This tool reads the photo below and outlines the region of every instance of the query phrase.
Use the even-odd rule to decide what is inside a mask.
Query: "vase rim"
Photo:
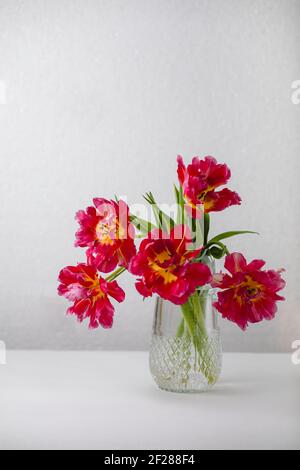
[[[213,288],[210,286],[201,286],[196,289],[195,292],[198,292],[207,297],[209,296],[212,297],[217,295],[218,288]],[[159,301],[165,302],[169,302],[174,305],[176,305],[169,301],[168,301],[160,296],[158,295],[156,295],[156,300]]]
[[[196,289],[198,292],[210,294],[216,294],[217,290],[217,288],[214,288],[210,286],[201,286],[203,287],[199,287]]]

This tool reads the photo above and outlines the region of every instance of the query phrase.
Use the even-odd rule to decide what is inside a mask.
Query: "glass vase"
[[[158,298],[154,319],[152,338],[150,352],[150,370],[155,381],[161,389],[174,392],[201,392],[209,390],[217,381],[221,373],[222,361],[222,350],[220,332],[217,323],[217,315],[213,304],[216,299],[214,290],[201,287],[184,306],[177,306],[160,298]]]

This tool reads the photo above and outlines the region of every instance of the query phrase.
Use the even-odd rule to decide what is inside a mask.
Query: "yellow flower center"
[[[155,261],[156,261],[161,264],[163,264],[165,262],[170,260],[172,255],[170,253],[167,249],[160,253],[156,254]]]
[[[251,277],[247,275],[246,280],[236,287],[235,292],[236,290],[235,298],[241,305],[243,302],[242,296],[240,295],[239,294],[241,288],[245,288],[247,295],[248,301],[249,299],[252,303],[260,299],[259,298],[258,294],[263,290],[264,286],[251,278]]]
[[[93,292],[92,301],[94,306],[95,302],[99,299],[102,299],[106,297],[106,295],[102,290],[100,286],[100,281],[98,277],[92,278],[86,274],[85,276],[85,280],[90,284],[88,287],[89,291]]]
[[[156,263],[155,262],[151,262],[150,265],[151,269],[160,276],[164,279],[164,283],[167,284],[169,284],[176,281],[177,280],[177,276],[174,275],[172,271],[177,267],[174,265],[170,266],[167,268],[163,268]]]
[[[116,231],[117,227],[115,223],[108,224],[107,222],[101,222],[103,221],[99,222],[96,228],[96,233],[98,238],[102,244],[107,245],[111,245],[113,244],[115,239],[116,239]]]
[[[176,277],[173,273],[174,269],[176,269],[176,265],[171,265],[167,267],[162,267],[161,265],[171,259],[172,255],[168,250],[166,247],[166,249],[159,253],[155,253],[154,260],[150,258],[149,259],[149,265],[152,270],[159,276],[163,278],[165,284],[169,284],[177,280],[177,275]]]

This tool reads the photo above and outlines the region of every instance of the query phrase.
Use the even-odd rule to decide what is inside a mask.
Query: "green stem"
[[[206,329],[204,316],[203,311],[200,300],[200,297],[197,291],[192,297],[191,295],[191,300],[195,317],[197,324],[198,329],[199,327],[201,334],[205,335],[206,337]]]
[[[202,359],[198,363],[204,376],[205,376],[209,384],[215,383],[215,378],[213,374],[205,367],[208,353],[206,349],[208,337],[205,324],[205,320],[201,303],[198,292],[197,292],[191,296],[188,302],[181,307],[184,321],[188,329],[190,338],[195,348],[195,350],[199,355],[199,359]]]
[[[113,281],[122,274],[126,271],[126,268],[122,267],[120,267],[105,279],[107,282],[111,282]]]
[[[185,325],[185,321],[183,317],[182,319],[177,330],[176,337],[176,338],[180,338],[184,335]]]
[[[189,300],[187,303],[181,306],[184,320],[186,325],[193,340],[195,333],[195,324],[193,312],[190,306]]]

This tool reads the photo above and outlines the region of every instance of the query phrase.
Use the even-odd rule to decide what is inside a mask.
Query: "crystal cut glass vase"
[[[155,313],[150,353],[150,370],[155,381],[161,389],[174,392],[200,392],[209,390],[217,381],[221,373],[222,361],[222,349],[219,329],[217,323],[217,316],[213,304],[215,300],[214,290],[202,288],[193,295],[185,305],[177,306],[165,300],[158,299]]]

